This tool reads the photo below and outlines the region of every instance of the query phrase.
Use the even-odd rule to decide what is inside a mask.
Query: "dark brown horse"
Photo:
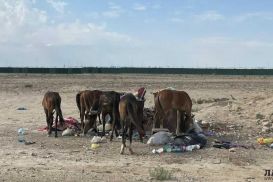
[[[80,112],[81,126],[82,131],[83,129],[83,135],[85,135],[89,129],[95,125],[96,123],[97,114],[92,112],[92,110],[98,110],[99,106],[99,100],[100,96],[102,93],[102,91],[98,90],[87,90],[83,91],[80,91],[76,96],[76,100],[77,106]]]
[[[55,137],[57,137],[57,126],[58,120],[62,126],[63,122],[64,124],[64,121],[61,109],[61,98],[58,92],[51,92],[49,91],[45,93],[42,103],[43,108],[46,115],[46,119],[48,128],[48,136],[50,135],[52,131],[53,119],[54,109],[56,113],[55,124]]]
[[[145,134],[141,116],[142,116],[143,116],[143,112],[144,100],[140,101],[139,102],[133,94],[126,94],[120,99],[119,106],[120,119],[122,131],[122,143],[121,147],[120,154],[123,154],[126,146],[126,135],[129,128],[129,139],[130,143],[129,148],[130,153],[133,154],[133,151],[131,147],[132,141],[132,139],[133,129],[136,128],[139,134],[141,142],[144,139],[142,138]],[[142,111],[142,115],[137,114],[140,112]],[[142,110],[141,109],[140,107],[142,107]]]
[[[189,128],[192,123],[192,118],[191,114],[192,108],[192,101],[188,94],[186,93],[187,92],[168,89],[165,89],[154,93],[155,111],[155,115],[154,128],[155,126],[155,122],[160,119],[160,128],[163,128],[163,121],[169,113],[175,110],[177,114],[177,116],[176,135],[180,135],[180,131],[185,132]]]
[[[120,93],[113,91],[106,91],[102,93],[99,100],[99,105],[98,114],[100,123],[101,123],[100,116],[101,113],[102,115],[102,119],[103,129],[102,134],[104,137],[105,133],[105,125],[106,123],[105,118],[107,114],[109,114],[111,118],[112,130],[112,132],[110,136],[110,142],[111,140],[112,142],[114,130],[115,132],[117,137],[118,134],[117,129],[120,129],[120,125],[119,118],[120,118],[118,109],[119,105],[120,97],[122,93]]]

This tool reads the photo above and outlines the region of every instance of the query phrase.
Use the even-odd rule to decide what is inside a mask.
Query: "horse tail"
[[[120,95],[121,94],[115,94],[114,98],[113,107],[113,112],[112,117],[114,117],[115,121],[115,125],[117,129],[120,129],[121,127],[119,112],[118,107],[119,109]]]
[[[137,115],[137,109],[134,107],[133,107],[132,103],[127,103],[127,112],[131,122],[134,124],[140,135],[144,135],[145,133],[144,129],[140,126],[139,125],[138,119],[136,113]]]
[[[62,114],[61,105],[61,100],[56,104],[55,105],[56,117],[59,116],[59,120],[62,125],[64,123],[64,119]]]
[[[80,98],[81,92],[78,92],[76,95],[76,103],[79,110],[80,113],[81,111]]]

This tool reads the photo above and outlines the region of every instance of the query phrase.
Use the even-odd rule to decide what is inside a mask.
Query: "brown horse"
[[[140,101],[137,101],[136,97],[132,94],[126,94],[120,99],[119,106],[120,119],[122,130],[122,143],[121,147],[120,154],[123,154],[126,146],[126,136],[128,128],[129,130],[129,139],[130,143],[129,148],[130,153],[133,154],[133,151],[131,147],[132,139],[133,129],[136,128],[139,134],[141,142],[142,141],[143,141],[142,137],[145,135],[144,126],[143,128],[142,118],[140,118],[138,114],[141,110],[141,105],[142,107],[142,114],[143,112],[144,100]]]
[[[187,92],[168,89],[165,89],[154,93],[155,111],[155,117],[154,126],[155,128],[155,123],[159,118],[160,122],[160,128],[163,128],[163,121],[169,113],[173,111],[174,110],[176,110],[177,116],[176,135],[179,135],[181,129],[183,133],[184,132],[189,128],[193,120],[192,119],[191,113],[192,109],[192,101],[188,94],[186,93]]]
[[[111,140],[112,142],[114,130],[116,134],[116,137],[118,134],[117,129],[120,129],[120,125],[119,118],[120,118],[118,109],[119,105],[120,97],[122,93],[120,93],[113,91],[106,91],[102,93],[99,100],[99,106],[98,113],[100,124],[101,122],[100,117],[99,115],[102,114],[102,118],[103,130],[102,134],[104,137],[105,133],[105,125],[106,123],[105,118],[107,114],[109,114],[111,118],[112,130],[112,132],[110,136],[110,142]]]
[[[54,109],[56,113],[55,124],[55,137],[57,137],[57,126],[58,120],[62,126],[63,122],[64,124],[64,121],[61,109],[61,98],[58,92],[51,92],[49,91],[45,93],[42,103],[43,108],[46,115],[46,119],[48,128],[48,136],[50,135],[52,131],[53,119]]]
[[[86,90],[84,91],[80,91],[76,96],[76,100],[77,106],[80,112],[81,126],[82,131],[83,129],[83,135],[85,135],[89,129],[95,125],[96,123],[97,114],[93,113],[92,114],[92,110],[98,110],[99,106],[99,100],[100,96],[102,93],[102,91],[98,90]]]

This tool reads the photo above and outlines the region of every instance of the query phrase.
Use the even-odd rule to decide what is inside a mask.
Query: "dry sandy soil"
[[[257,113],[264,115],[266,120],[272,112],[273,92],[273,77],[232,76],[170,75],[146,75],[124,74],[107,75],[101,74],[71,75],[48,75],[0,74],[0,148],[0,181],[153,181],[148,171],[160,165],[173,173],[170,181],[264,181],[265,169],[273,170],[272,160],[273,156],[272,149],[257,144],[256,139],[261,136],[272,136],[272,134],[265,134],[261,133],[262,126],[255,117]],[[209,138],[209,142],[206,148],[191,152],[156,155],[151,152],[153,148],[137,141],[132,143],[136,154],[131,156],[127,150],[125,155],[120,155],[119,151],[121,142],[116,137],[112,143],[108,141],[95,150],[90,150],[91,138],[85,137],[47,137],[46,133],[37,131],[38,128],[46,125],[45,118],[41,104],[44,93],[48,90],[58,91],[62,98],[62,109],[65,117],[71,116],[79,120],[79,115],[75,101],[75,95],[79,90],[90,89],[113,90],[131,92],[142,86],[147,88],[145,107],[153,107],[153,101],[150,92],[167,87],[173,87],[177,89],[187,91],[192,98],[200,101],[192,106],[197,119],[207,121],[218,127],[217,135]],[[236,148],[236,152],[228,152],[230,150],[213,148],[211,143],[214,138],[227,139],[235,143],[253,145],[255,149]],[[25,145],[18,142],[17,130],[21,127],[27,128],[26,139],[37,143],[31,145]],[[20,106],[28,109],[23,111],[17,110]]]

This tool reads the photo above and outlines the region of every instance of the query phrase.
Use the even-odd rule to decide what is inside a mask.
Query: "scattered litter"
[[[17,108],[17,110],[26,110],[28,109],[24,107],[21,107]]]
[[[58,123],[57,127],[57,131],[63,131],[68,128],[73,129],[76,131],[80,131],[80,124],[76,119],[72,117],[67,117],[69,118],[64,118],[64,125],[62,126]],[[38,128],[38,131],[47,131],[48,129],[47,125],[46,127]],[[55,120],[53,124],[54,128],[53,126],[52,131],[55,131]]]
[[[92,144],[103,143],[107,142],[106,137],[94,136],[91,141]]]
[[[265,138],[261,137],[263,138],[259,138],[258,137],[257,142],[262,145],[265,144],[272,144],[273,142],[273,138]]]
[[[96,148],[100,147],[100,145],[95,143],[91,144],[91,147],[89,148],[94,149],[98,149]]]
[[[270,127],[264,126],[262,128],[262,132],[265,133],[271,132],[270,131]]]
[[[148,145],[163,145],[168,143],[172,140],[171,137],[172,134],[168,132],[163,131],[159,131],[161,132],[158,132],[151,136],[147,142]]]
[[[198,145],[187,145],[189,146],[182,145],[178,146],[180,145],[176,145],[168,144],[169,145],[165,145],[161,148],[157,149],[153,149],[152,152],[152,153],[156,154],[157,153],[161,153],[165,152],[169,153],[174,152],[183,152],[196,150],[200,149],[200,145],[196,144]]]
[[[105,131],[110,131],[112,129],[112,125],[110,123],[106,123],[105,126]],[[97,128],[101,133],[103,130],[103,125],[102,124],[98,126]]]
[[[270,148],[273,148],[273,142],[270,146]]]
[[[25,142],[25,136],[24,138],[25,130],[24,128],[19,128],[18,131],[18,141],[21,143]]]
[[[31,141],[25,141],[25,145],[29,145],[34,144],[37,142]]]
[[[183,146],[187,146],[199,144],[202,149],[206,144],[207,143],[207,139],[205,135],[201,133],[189,133],[191,134],[180,135],[182,136],[177,136],[175,137],[173,142],[172,143],[172,144],[180,146],[182,145]]]
[[[98,135],[97,134],[97,133],[95,129],[93,128],[92,128],[88,130],[87,135],[92,136]]]
[[[232,148],[236,148],[241,147],[246,149],[253,148],[255,147],[252,145],[251,146],[239,144],[234,144],[228,141],[221,141],[215,140],[217,141],[214,141],[213,147],[222,149],[223,148],[228,149]]]

